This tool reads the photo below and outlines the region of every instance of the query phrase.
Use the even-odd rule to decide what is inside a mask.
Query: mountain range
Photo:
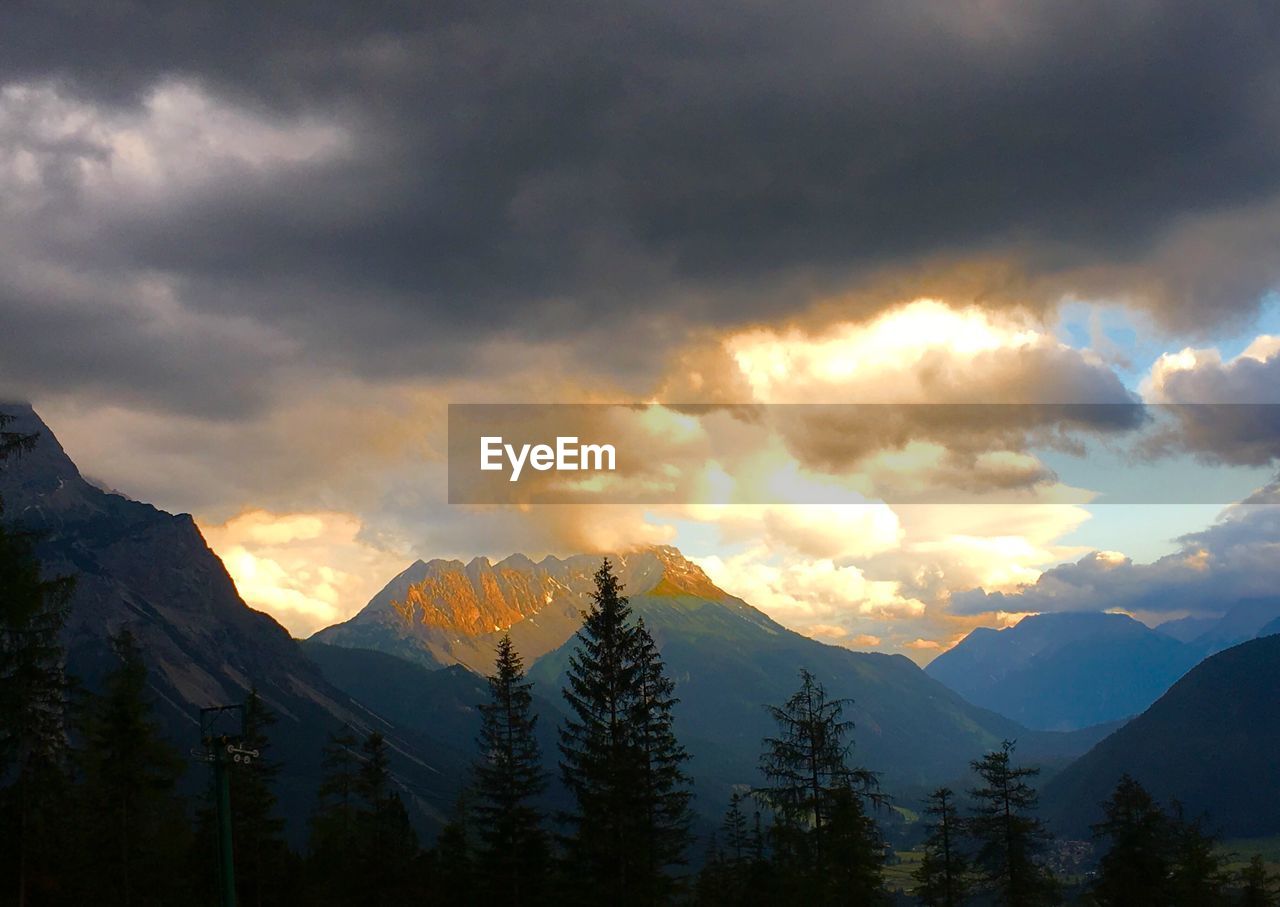
[[[780,703],[796,688],[800,667],[811,670],[833,695],[851,699],[857,762],[881,773],[886,791],[908,798],[942,782],[964,789],[970,761],[1006,739],[1017,739],[1020,761],[1044,765],[1046,811],[1063,829],[1082,829],[1121,771],[1134,773],[1162,797],[1179,797],[1193,809],[1209,809],[1233,834],[1280,831],[1274,753],[1280,751],[1280,636],[1270,636],[1219,652],[1178,679],[1185,647],[1219,647],[1233,635],[1275,632],[1266,601],[1243,603],[1184,642],[1119,615],[1040,615],[1007,630],[976,632],[924,672],[906,657],[852,651],[801,636],[723,590],[673,547],[659,547],[611,555],[635,611],[647,624],[677,685],[676,729],[691,753],[698,809],[708,818],[719,814],[732,787],[755,784],[761,739],[772,731],[765,705]],[[92,690],[112,664],[107,637],[126,626],[138,639],[150,670],[150,689],[162,727],[183,753],[197,744],[199,708],[240,701],[255,686],[281,720],[273,731],[272,757],[284,765],[278,794],[293,837],[299,839],[318,783],[320,750],[329,733],[343,726],[384,732],[392,744],[394,776],[417,824],[429,835],[445,821],[466,783],[494,641],[509,630],[531,667],[544,756],[554,769],[557,725],[564,714],[559,689],[600,554],[562,558],[416,562],[391,581],[355,618],[296,641],[272,618],[248,607],[189,515],[171,514],[89,484],[30,407],[5,406],[17,430],[41,433],[36,449],[0,469],[5,518],[42,533],[38,551],[49,574],[75,574],[77,583],[64,636],[69,670]],[[1156,678],[1146,686],[1118,686],[1109,699],[1096,696],[1090,686],[1128,666],[1126,656]],[[1071,732],[1032,730],[1014,717],[1049,728],[1142,711],[1144,696],[1159,700],[1126,726],[1094,725]],[[1082,706],[1035,713],[1026,704],[1056,689],[1036,673],[1060,682]],[[203,767],[193,763],[187,786],[193,793],[203,781]],[[960,686],[981,679],[963,696],[941,680]],[[1008,715],[982,707],[988,694]],[[1160,697],[1162,677],[1173,686]]]
[[[609,554],[636,614],[646,622],[678,687],[677,727],[692,756],[691,771],[709,810],[718,809],[733,785],[754,784],[762,738],[774,731],[764,705],[782,703],[794,690],[802,666],[815,674],[833,695],[851,699],[848,716],[855,722],[856,758],[882,774],[886,787],[897,789],[940,783],[964,774],[969,761],[1006,738],[1019,738],[1036,757],[1060,764],[1102,737],[1106,729],[1069,734],[1035,733],[1013,721],[973,705],[928,676],[904,656],[859,652],[824,644],[783,627],[762,612],[716,586],[699,567],[670,546]],[[517,554],[492,564],[487,560],[418,562],[393,579],[355,618],[318,632],[308,644],[361,648],[412,660],[425,669],[449,663],[487,672],[495,640],[506,631],[530,664],[530,676],[546,700],[557,701],[582,610],[587,607],[602,554],[533,560]]]
[[[1219,652],[1192,669],[1144,713],[1132,720],[1045,784],[1041,806],[1061,834],[1087,838],[1090,824],[1101,820],[1099,803],[1108,796],[1123,773],[1129,773],[1163,801],[1180,800],[1189,816],[1208,814],[1210,828],[1233,837],[1271,835],[1280,828],[1280,660],[1280,635],[1268,635]]]
[[[438,828],[456,797],[471,747],[398,726],[330,682],[282,626],[244,603],[219,558],[209,549],[190,515],[175,515],[103,490],[86,481],[50,431],[28,405],[3,405],[0,409],[16,417],[7,430],[40,435],[34,449],[0,467],[0,488],[6,520],[39,533],[38,553],[47,575],[73,575],[76,583],[63,636],[69,672],[92,691],[115,663],[107,639],[125,627],[136,637],[149,669],[149,688],[159,722],[174,745],[184,754],[199,746],[199,709],[242,702],[252,686],[278,716],[271,757],[284,764],[278,794],[293,837],[300,837],[318,783],[320,751],[329,733],[347,725],[362,733],[376,729],[388,736],[403,794],[422,829]],[[193,759],[185,784],[190,792],[202,790],[205,769]]]
[[[1070,730],[1126,719],[1143,711],[1204,657],[1263,633],[1267,622],[1280,620],[1280,598],[1259,598],[1232,602],[1219,617],[1182,619],[1153,629],[1125,614],[1090,612],[1047,613],[1029,616],[1005,629],[978,628],[926,666],[926,672],[972,702],[1040,730]]]

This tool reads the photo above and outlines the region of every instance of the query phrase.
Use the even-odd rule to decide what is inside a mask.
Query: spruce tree
[[[1126,773],[1103,805],[1105,820],[1093,827],[1094,838],[1110,840],[1109,848],[1099,861],[1098,874],[1094,887],[1094,896],[1102,907],[1160,907],[1169,903],[1170,852],[1173,845],[1173,828],[1168,816],[1144,787]]]
[[[678,702],[674,695],[675,683],[667,676],[655,643],[641,618],[634,629],[634,657],[637,667],[637,688],[631,718],[635,731],[640,767],[639,780],[635,788],[636,810],[644,819],[645,825],[639,838],[646,864],[645,878],[654,886],[650,894],[650,902],[665,900],[672,892],[666,873],[667,868],[684,864],[690,836],[690,781],[683,768],[689,756],[674,734],[673,708]]]
[[[492,902],[519,906],[536,902],[543,891],[548,855],[541,813],[534,801],[546,786],[538,742],[534,734],[537,718],[532,709],[532,684],[526,680],[522,660],[507,634],[497,644],[494,674],[488,677],[489,702],[480,706],[483,721],[478,742],[482,755],[475,768],[475,797],[472,810],[479,828],[481,865],[485,866],[486,890]]]
[[[1245,868],[1241,870],[1239,880],[1239,907],[1274,907],[1280,899],[1280,881],[1268,872],[1260,854],[1254,854]]]
[[[570,659],[565,697],[573,714],[561,728],[561,774],[577,808],[564,817],[571,831],[565,838],[567,867],[578,879],[581,896],[592,897],[606,886],[624,903],[657,904],[669,895],[671,882],[666,869],[680,861],[687,833],[687,791],[681,764],[687,757],[672,733],[671,708],[675,701],[650,637],[631,620],[631,609],[607,558],[596,573],[593,600],[576,637],[578,647]]]
[[[1028,780],[1038,775],[1038,769],[1012,766],[1013,741],[1005,741],[1001,748],[972,763],[972,768],[980,777],[981,786],[969,792],[976,804],[975,813],[968,821],[969,834],[977,844],[976,866],[986,887],[999,903],[1011,907],[1030,907],[1058,902],[1057,882],[1039,860],[1051,837],[1034,814],[1039,796]]]
[[[307,857],[308,868],[307,877],[312,889],[311,901],[329,904],[347,904],[356,901],[355,884],[357,880],[356,842],[359,813],[358,775],[361,762],[357,752],[359,742],[350,728],[346,727],[330,736],[322,752],[321,764],[322,776],[317,795],[316,807],[310,818]]]
[[[764,859],[758,813],[756,813],[754,829],[743,810],[744,795],[736,791],[731,794],[730,801],[717,834],[712,834],[708,861],[699,877],[699,901],[703,903],[736,905],[754,902],[754,897],[764,895],[761,885],[762,879],[761,865]]]
[[[357,854],[360,901],[370,905],[382,905],[402,901],[411,882],[418,850],[417,839],[390,772],[389,747],[380,733],[372,732],[361,746],[363,761],[356,778],[356,789],[362,802],[357,816],[355,849]]]
[[[1224,858],[1218,853],[1216,837],[1208,831],[1204,817],[1189,819],[1185,816],[1181,803],[1173,803],[1173,825],[1171,853],[1173,866],[1169,881],[1169,903],[1175,907],[1209,907],[1222,903],[1225,880]]]
[[[0,523],[0,827],[11,846],[0,849],[0,866],[6,867],[3,877],[14,880],[18,904],[26,903],[31,890],[54,888],[64,838],[65,799],[68,789],[67,703],[68,687],[63,669],[64,655],[59,636],[65,621],[73,583],[69,577],[46,577],[35,551],[35,535]],[[0,431],[0,462],[23,453],[35,445],[37,435]],[[0,413],[0,429],[9,424],[14,417]]]
[[[233,766],[231,784],[233,839],[236,857],[236,878],[240,904],[250,907],[287,903],[293,857],[283,838],[284,821],[276,813],[275,783],[281,766],[272,759],[269,729],[279,720],[254,687],[245,701],[244,708],[242,746],[260,754],[248,763]]]
[[[184,768],[183,760],[163,738],[151,714],[147,686],[147,670],[133,635],[125,628],[110,640],[118,665],[106,678],[104,693],[92,699],[87,710],[80,758],[83,780],[79,794],[82,798],[81,855],[87,862],[75,875],[86,888],[81,895],[96,904],[184,903],[189,899],[188,884],[181,871],[183,854],[189,851],[190,826],[174,788]]]
[[[811,903],[830,903],[846,897],[872,903],[885,898],[879,875],[884,853],[878,832],[863,806],[882,802],[874,772],[850,765],[853,723],[842,719],[848,700],[828,698],[826,690],[807,669],[800,671],[801,687],[783,706],[768,708],[778,727],[778,736],[766,739],[760,766],[767,784],[755,794],[775,812],[774,846],[785,886]]]
[[[928,835],[923,846],[924,855],[914,875],[917,885],[915,894],[926,907],[957,907],[968,897],[969,879],[969,864],[962,848],[962,824],[951,788],[942,787],[930,793],[924,813],[931,818]]]
[[[459,898],[459,893],[475,891],[478,872],[466,824],[461,817],[456,817],[444,826],[431,853],[431,863],[432,867],[431,884],[435,902],[446,903]]]
[[[731,795],[729,805],[721,824],[721,831],[725,844],[726,859],[735,867],[747,866],[751,859],[752,844],[751,835],[747,819],[741,808],[743,795],[735,790]]]

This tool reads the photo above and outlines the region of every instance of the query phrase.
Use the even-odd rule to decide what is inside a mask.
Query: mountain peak
[[[582,554],[561,559],[550,555],[537,562],[518,552],[495,562],[478,556],[465,563],[459,560],[418,561],[393,579],[351,620],[319,632],[316,639],[333,644],[373,648],[436,665],[458,661],[476,670],[488,670],[496,634],[509,631],[522,655],[531,660],[560,645],[577,630],[594,588],[592,578],[604,557],[611,559],[628,596],[644,596],[657,601],[698,600],[727,604],[732,598],[713,584],[705,572],[674,547],[663,545],[612,553]]]

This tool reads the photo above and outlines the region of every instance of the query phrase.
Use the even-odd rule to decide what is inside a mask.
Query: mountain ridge
[[[135,636],[148,669],[148,686],[160,724],[169,740],[184,754],[198,741],[200,707],[240,703],[254,687],[280,719],[273,735],[273,755],[287,765],[277,792],[292,838],[299,840],[315,796],[321,747],[328,732],[348,725],[363,733],[377,728],[387,736],[412,814],[425,831],[442,826],[463,762],[452,748],[413,732],[405,732],[328,681],[278,622],[244,603],[220,559],[208,546],[190,514],[170,514],[151,505],[106,492],[88,482],[31,406],[10,404],[0,409],[16,418],[8,430],[40,435],[33,450],[0,466],[0,491],[5,503],[4,520],[37,533],[37,554],[47,575],[74,575],[76,584],[62,638],[69,671],[93,691],[115,664],[107,638],[125,627]],[[203,783],[192,769],[185,780],[192,793]]]

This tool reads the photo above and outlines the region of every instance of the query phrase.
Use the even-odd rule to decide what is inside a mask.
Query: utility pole
[[[243,704],[201,708],[201,740],[205,749],[200,758],[212,766],[214,799],[218,829],[216,838],[221,900],[221,907],[236,907],[236,893],[230,788],[230,767],[232,763],[249,764],[260,755],[258,751],[243,748]]]

